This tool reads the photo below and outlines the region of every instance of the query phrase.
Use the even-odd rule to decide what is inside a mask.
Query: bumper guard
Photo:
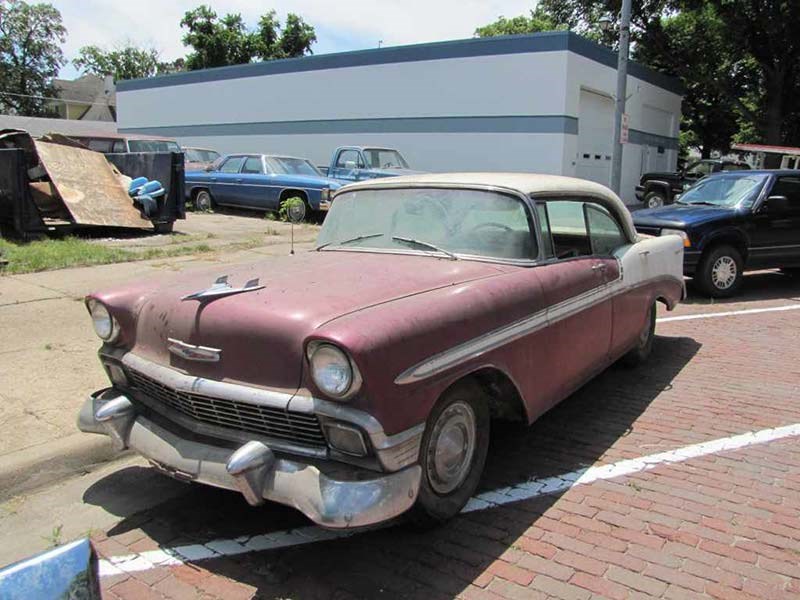
[[[313,464],[277,457],[269,447],[260,441],[253,440],[234,450],[183,438],[139,414],[128,397],[109,388],[88,398],[79,412],[78,426],[81,431],[108,435],[117,451],[130,448],[147,458],[155,468],[177,479],[193,481],[240,492],[251,505],[258,505],[268,500],[294,507],[320,526],[338,529],[368,526],[389,520],[408,510],[416,500],[420,485],[421,467],[414,465],[396,472],[367,479],[355,477],[368,472],[353,470],[354,479],[337,479],[327,475]]]

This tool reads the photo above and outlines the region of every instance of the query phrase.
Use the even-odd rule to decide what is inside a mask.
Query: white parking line
[[[575,486],[590,484],[595,481],[620,477],[648,470],[662,464],[679,463],[690,459],[767,443],[777,440],[800,436],[800,423],[791,425],[751,432],[687,446],[673,450],[621,461],[611,464],[577,470],[557,476],[539,479],[482,493],[472,498],[461,512],[483,511],[498,506],[550,494],[563,492]],[[161,566],[172,566],[206,559],[274,549],[352,536],[358,532],[326,530],[313,525],[294,529],[279,531],[253,536],[214,540],[206,543],[180,546],[115,557],[100,561],[99,568],[101,577],[148,570]]]
[[[670,322],[722,317],[755,314],[796,310],[800,310],[800,304],[789,305],[776,307],[761,308],[741,310],[737,311],[725,311],[708,313],[684,315],[679,316],[658,318],[656,323],[663,323]]]

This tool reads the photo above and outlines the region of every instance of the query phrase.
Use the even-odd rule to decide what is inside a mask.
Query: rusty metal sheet
[[[134,207],[128,193],[122,186],[114,170],[102,154],[69,146],[38,141],[33,141],[39,158],[60,197],[73,217],[76,224],[127,227],[146,227],[150,225],[149,221],[141,218],[139,210]]]

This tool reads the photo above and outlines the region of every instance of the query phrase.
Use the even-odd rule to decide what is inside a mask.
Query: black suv
[[[749,170],[750,166],[743,162],[727,160],[703,159],[689,164],[683,169],[676,172],[657,172],[645,173],[636,187],[636,197],[645,204],[647,208],[656,208],[673,203],[675,197],[704,176],[723,171],[732,171]]]
[[[800,273],[800,170],[755,170],[750,171],[724,172],[710,175],[698,182],[679,198],[673,206],[635,211],[632,215],[637,232],[651,235],[678,235],[684,240],[684,273],[693,278],[700,289],[713,297],[733,296],[740,287],[744,270],[779,268],[792,275]]]

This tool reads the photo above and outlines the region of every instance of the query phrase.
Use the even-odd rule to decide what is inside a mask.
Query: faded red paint
[[[673,305],[681,299],[682,283],[676,280],[657,280],[606,300],[568,318],[484,354],[425,381],[400,386],[394,382],[400,373],[429,357],[617,279],[617,261],[588,257],[532,267],[525,267],[428,257],[325,250],[231,268],[220,268],[136,284],[92,295],[106,304],[123,328],[121,343],[139,356],[193,375],[286,391],[304,388],[321,397],[308,376],[303,350],[311,339],[331,340],[349,351],[364,378],[363,388],[349,403],[374,415],[390,435],[424,421],[443,390],[465,374],[486,367],[499,369],[513,381],[523,398],[528,419],[532,420],[627,351],[643,328],[649,306],[660,296]],[[208,287],[222,274],[236,287],[256,277],[265,289],[206,302],[181,301],[181,297]],[[189,362],[167,352],[167,337],[223,350],[220,363]],[[591,269],[602,262],[606,269]]]

